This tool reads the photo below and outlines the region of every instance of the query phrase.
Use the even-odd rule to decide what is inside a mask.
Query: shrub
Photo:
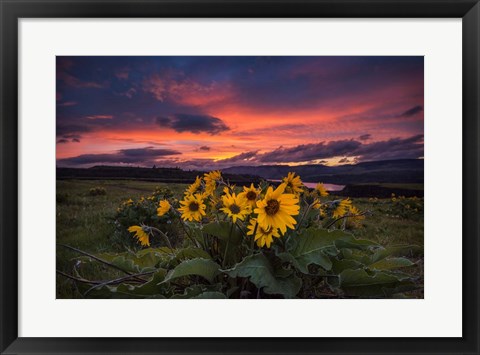
[[[277,188],[264,182],[259,186],[245,187],[240,191],[223,180],[220,172],[215,171],[198,178],[186,191],[181,201],[175,200],[166,189],[138,201],[126,200],[117,213],[118,232],[137,245],[135,253],[105,254],[96,256],[129,274],[120,283],[106,282],[84,289],[86,297],[110,298],[114,297],[151,298],[252,298],[389,297],[405,297],[405,292],[418,289],[417,279],[405,271],[417,266],[406,257],[421,250],[419,246],[401,245],[386,248],[370,240],[357,238],[345,229],[359,227],[367,211],[358,211],[350,199],[331,200],[321,184],[313,191],[307,190],[298,176],[290,173]]]
[[[91,196],[95,196],[106,195],[107,192],[105,188],[104,187],[96,186],[98,187],[94,187],[89,190],[89,195]]]
[[[163,187],[157,187],[151,195],[147,197],[143,196],[139,199],[135,201],[131,199],[126,200],[118,207],[114,217],[114,225],[115,229],[111,241],[118,249],[139,250],[141,247],[127,230],[131,225],[146,224],[160,229],[164,231],[169,235],[170,239],[174,245],[178,245],[183,239],[184,232],[181,227],[178,221],[173,221],[165,217],[158,216],[156,211],[160,200],[165,199],[172,199],[173,195],[170,189]],[[152,239],[152,247],[165,245],[164,240],[156,239]]]

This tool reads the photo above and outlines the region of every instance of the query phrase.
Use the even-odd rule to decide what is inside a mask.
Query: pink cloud
[[[147,92],[151,93],[157,100],[161,101],[170,100],[183,105],[202,106],[206,106],[222,102],[227,100],[233,96],[233,89],[231,85],[225,84],[220,84],[214,81],[207,84],[203,84],[189,78],[173,78],[172,73],[166,73],[161,75],[155,74],[143,82],[143,89]]]
[[[86,118],[91,120],[106,119],[113,119],[113,116],[111,115],[93,115],[89,116],[86,116]]]
[[[129,74],[130,70],[128,67],[122,67],[124,68],[120,68],[115,71],[115,76],[119,79],[123,80],[127,80],[129,78]]]

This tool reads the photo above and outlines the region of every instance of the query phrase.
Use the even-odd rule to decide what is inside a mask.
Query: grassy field
[[[179,184],[163,184],[156,182],[117,180],[58,180],[57,185],[57,208],[56,213],[57,243],[71,246],[93,254],[97,253],[123,251],[114,247],[109,238],[114,231],[114,215],[121,202],[130,199],[135,200],[148,195],[157,187],[167,186],[179,197],[186,186]],[[423,246],[423,200],[415,200],[416,205],[421,204],[422,208],[415,212],[408,199],[378,199],[358,198],[351,201],[362,211],[369,211],[369,215],[364,220],[361,227],[357,228],[354,233],[358,237],[373,240],[385,246],[401,244],[412,244]],[[57,246],[57,270],[70,274],[75,273],[75,259],[80,255],[62,246]],[[57,298],[74,298],[82,296],[75,290],[75,283],[58,274],[57,279]],[[88,278],[99,279],[99,275],[105,279],[117,276],[115,272],[99,264],[88,269],[82,269],[82,276]],[[104,187],[106,195],[91,196],[89,190],[95,187]],[[416,260],[419,266],[414,272],[423,275],[423,259]]]

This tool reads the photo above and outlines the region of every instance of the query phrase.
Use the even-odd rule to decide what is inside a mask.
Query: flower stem
[[[147,227],[149,228],[153,231],[155,231],[161,235],[165,240],[167,244],[170,249],[174,249],[173,248],[170,241],[168,237],[165,233],[158,229],[154,227]]]
[[[234,226],[234,223],[232,222],[230,230],[229,235],[226,246],[223,259],[222,262],[222,268],[224,268],[226,263],[226,258],[229,247],[230,241],[232,234]]]

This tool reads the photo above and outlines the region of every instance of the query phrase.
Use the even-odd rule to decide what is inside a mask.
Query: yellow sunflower
[[[208,185],[209,183],[214,182],[221,180],[222,176],[220,171],[218,170],[214,171],[212,171],[208,173],[205,173],[204,176],[205,183]]]
[[[244,220],[245,216],[251,213],[251,209],[246,199],[238,195],[238,197],[235,193],[231,194],[228,193],[222,196],[223,207],[219,209],[224,212],[227,216],[232,218],[233,222],[236,223],[237,219]]]
[[[315,188],[315,189],[321,197],[324,197],[329,195],[329,194],[324,185],[322,184],[324,183],[318,183]]]
[[[205,216],[206,205],[204,203],[202,194],[196,194],[194,195],[189,195],[185,196],[184,200],[180,201],[181,206],[179,210],[182,214],[182,219],[191,221],[193,220],[197,221],[201,221],[203,215]]]
[[[313,207],[311,208],[317,209],[321,209],[322,207],[322,205],[319,199],[314,199],[314,200],[311,206]]]
[[[336,207],[333,213],[333,218],[339,218],[343,216],[351,210],[352,204],[351,200],[348,197],[347,199],[341,200]]]
[[[289,172],[287,176],[283,178],[283,183],[287,184],[286,185],[286,191],[289,193],[300,194],[303,190],[303,183],[298,175],[297,175],[293,172]]]
[[[251,208],[255,208],[257,200],[261,190],[255,188],[253,182],[250,187],[244,186],[243,188],[244,192],[239,193],[239,198],[240,196],[246,199]]]
[[[184,194],[187,195],[193,195],[198,192],[201,186],[202,180],[201,178],[197,176],[194,183],[189,186],[186,190]]]
[[[144,246],[150,246],[149,237],[149,236],[144,230],[141,226],[130,226],[128,229],[129,232],[134,233],[135,233],[134,237],[136,237],[143,247]]]
[[[158,216],[162,216],[164,215],[170,210],[171,206],[168,200],[163,200],[159,202],[159,207],[157,210],[157,214]]]
[[[270,185],[263,200],[257,201],[257,207],[254,211],[258,216],[257,220],[264,229],[273,228],[279,228],[283,235],[286,231],[287,227],[293,229],[297,222],[292,216],[298,215],[300,207],[298,198],[293,194],[284,193],[287,184],[281,183],[275,191]]]
[[[364,220],[365,218],[365,216],[360,214],[361,213],[356,207],[352,205],[351,207],[350,205],[349,214],[353,215],[350,217],[349,218],[354,221],[352,222],[356,225],[358,225],[360,221]]]
[[[207,183],[206,182],[205,189],[205,194],[208,196],[212,195],[215,191],[217,186],[215,181],[211,181]]]
[[[257,220],[252,218],[248,226],[248,230],[247,235],[253,235],[255,231],[254,241],[255,240],[258,247],[262,247],[266,245],[269,249],[273,241],[273,237],[280,238],[280,235],[277,228],[269,227],[271,228],[265,228],[259,225],[256,228]]]

